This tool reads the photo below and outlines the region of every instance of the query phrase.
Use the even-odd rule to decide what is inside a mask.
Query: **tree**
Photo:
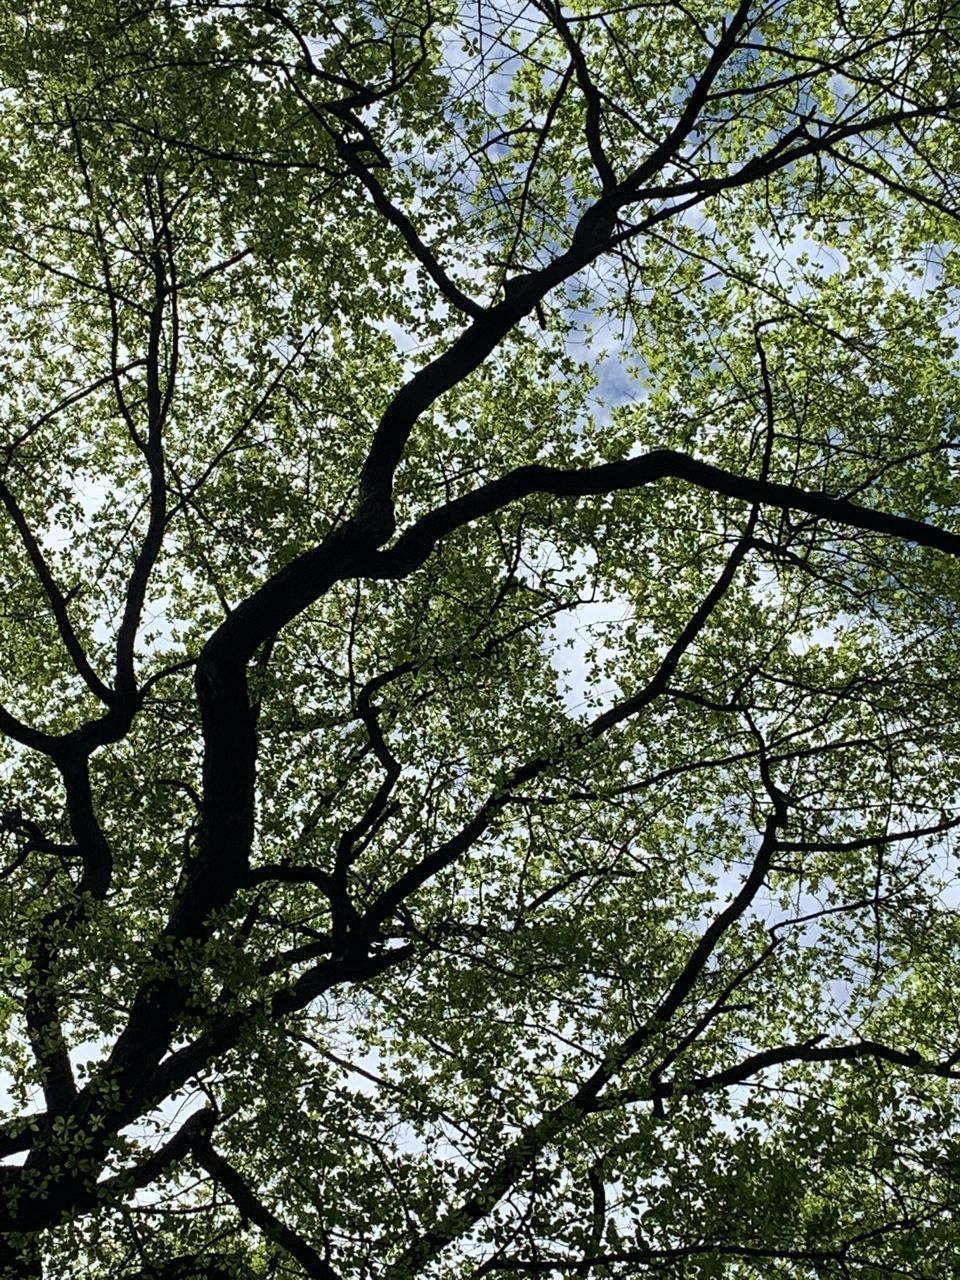
[[[36,0],[3,7],[0,317],[2,321],[2,913],[4,1118],[0,1135],[1,1275],[171,1280],[455,1276],[938,1277],[957,1275],[960,936],[954,839],[960,819],[958,382],[955,337],[960,15],[950,0],[580,4],[387,0],[185,3]]]

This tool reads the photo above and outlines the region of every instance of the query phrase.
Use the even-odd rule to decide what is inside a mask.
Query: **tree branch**
[[[706,928],[681,971],[649,1020],[607,1053],[603,1061],[565,1101],[551,1109],[507,1147],[501,1160],[484,1178],[478,1179],[474,1192],[443,1217],[435,1226],[423,1232],[384,1273],[385,1280],[400,1280],[413,1275],[486,1216],[517,1182],[535,1156],[590,1114],[604,1109],[603,1090],[654,1035],[662,1031],[693,989],[722,936],[748,909],[768,872],[783,814],[777,811],[767,819],[764,833],[749,873],[737,894]]]
[[[113,705],[114,695],[94,671],[71,622],[66,599],[53,576],[39,543],[32,531],[21,507],[6,483],[0,480],[0,499],[18,532],[46,596],[60,636],[77,672],[92,693],[108,707]]]
[[[282,1246],[304,1269],[311,1280],[340,1280],[339,1275],[306,1240],[285,1224],[262,1202],[232,1165],[214,1149],[207,1134],[200,1133],[194,1136],[192,1145],[193,1153],[198,1162],[226,1192],[244,1217],[259,1227],[266,1237]]]
[[[635,458],[581,469],[564,469],[535,465],[519,468],[431,512],[404,531],[392,546],[376,554],[371,576],[386,578],[408,575],[421,566],[441,539],[477,520],[533,494],[567,497],[601,496],[632,489],[638,489],[668,478],[683,480],[699,488],[745,502],[804,512],[829,520],[837,526],[859,528],[960,556],[960,535],[932,524],[891,514],[822,493],[807,491],[792,485],[740,475],[665,448]]]

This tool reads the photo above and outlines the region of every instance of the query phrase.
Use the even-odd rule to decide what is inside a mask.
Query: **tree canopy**
[[[0,1276],[68,1280],[404,1280],[514,1276],[752,1280],[960,1276],[960,930],[955,839],[960,819],[960,386],[956,351],[960,8],[951,0],[632,0],[604,5],[573,0],[8,0],[0,14],[0,582],[0,991]]]

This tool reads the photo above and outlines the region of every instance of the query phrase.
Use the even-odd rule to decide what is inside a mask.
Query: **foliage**
[[[72,1280],[232,1280],[518,1276],[941,1279],[957,1272],[960,934],[954,834],[960,824],[960,573],[956,209],[960,132],[960,12],[952,0],[567,3],[271,0],[10,0],[0,14],[0,323],[3,329],[0,616],[2,1080],[0,1274]]]

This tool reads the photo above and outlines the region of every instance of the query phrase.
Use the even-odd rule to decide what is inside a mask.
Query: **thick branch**
[[[193,1139],[193,1153],[198,1162],[226,1192],[244,1217],[258,1226],[268,1238],[279,1244],[300,1263],[311,1280],[339,1280],[339,1275],[306,1240],[281,1221],[258,1197],[228,1161],[214,1149],[207,1135],[203,1132]]]
[[[32,940],[28,952],[32,967],[24,1008],[25,1020],[33,1054],[40,1072],[42,1091],[49,1114],[62,1114],[69,1108],[76,1096],[76,1087],[58,1007],[52,970],[54,949],[50,941],[48,928],[44,928],[38,937]]]
[[[563,469],[536,465],[519,468],[429,513],[405,531],[390,548],[377,554],[374,576],[386,578],[410,574],[421,565],[442,538],[533,493],[564,497],[598,496],[642,487],[671,477],[743,502],[799,511],[824,518],[837,526],[857,528],[940,550],[952,555],[960,555],[960,536],[935,525],[871,508],[840,498],[786,484],[744,476],[698,460],[680,452],[666,449],[652,451],[639,457],[580,469]]]

